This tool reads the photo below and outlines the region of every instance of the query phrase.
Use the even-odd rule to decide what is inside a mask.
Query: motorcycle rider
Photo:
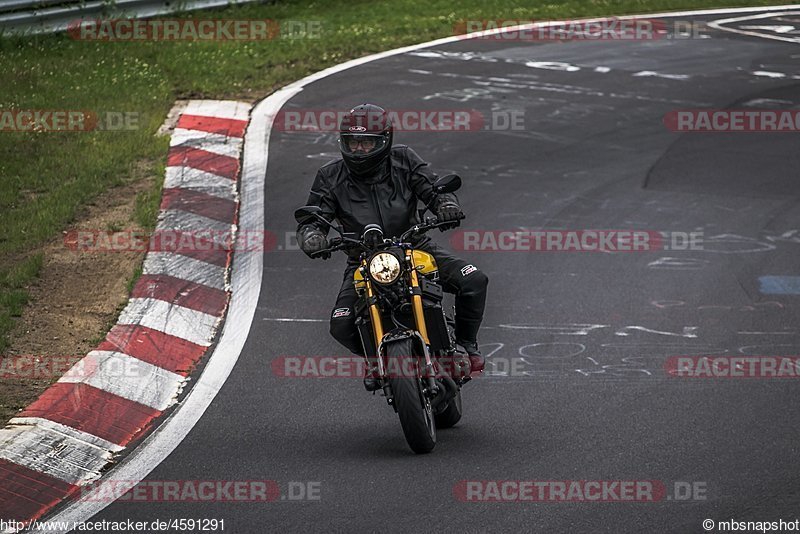
[[[457,227],[463,215],[456,196],[452,194],[436,194],[433,189],[435,175],[412,149],[404,145],[393,145],[393,126],[387,112],[379,106],[365,103],[352,109],[342,117],[339,127],[339,145],[342,157],[326,164],[318,170],[306,204],[322,207],[321,215],[328,220],[338,219],[344,231],[361,235],[367,224],[378,223],[386,236],[399,235],[418,222],[418,201],[422,201],[442,222],[452,221],[441,230]],[[488,277],[473,265],[454,256],[422,234],[412,241],[416,247],[433,255],[438,265],[440,280],[445,290],[455,294],[456,319],[456,342],[463,347],[469,356],[472,373],[478,373],[484,369],[484,359],[478,348],[477,335],[483,317]],[[331,315],[330,332],[335,339],[355,354],[365,356],[355,322],[355,306],[357,295],[353,282],[353,274],[358,265],[358,254],[355,250],[349,256],[342,286]],[[298,225],[297,238],[300,248],[308,255],[329,248],[326,226],[318,222]],[[381,387],[372,367],[363,382],[370,392]],[[331,256],[329,252],[322,256],[325,260]]]

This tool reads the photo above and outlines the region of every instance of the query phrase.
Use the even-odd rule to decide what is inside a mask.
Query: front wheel
[[[386,350],[387,360],[395,359],[399,361],[410,358],[416,363],[417,378],[408,378],[400,376],[389,376],[388,381],[391,388],[394,403],[407,443],[415,453],[419,454],[431,452],[436,444],[436,425],[430,401],[423,393],[423,383],[419,371],[419,361],[414,356],[414,348],[412,340],[408,339],[388,344]]]

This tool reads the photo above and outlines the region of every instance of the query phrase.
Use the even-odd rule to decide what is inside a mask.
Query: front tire
[[[420,454],[431,452],[436,444],[436,423],[430,401],[423,393],[423,386],[421,377],[411,378],[392,376],[387,379],[392,391],[394,405],[397,411],[406,440],[409,446],[415,453]],[[387,360],[396,359],[400,360],[414,357],[414,346],[411,338],[389,344],[386,349]]]

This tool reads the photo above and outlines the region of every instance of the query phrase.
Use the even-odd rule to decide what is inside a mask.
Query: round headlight
[[[383,284],[389,284],[393,282],[399,277],[401,269],[399,260],[396,256],[390,253],[382,252],[375,255],[370,261],[369,266],[370,277],[377,282]]]

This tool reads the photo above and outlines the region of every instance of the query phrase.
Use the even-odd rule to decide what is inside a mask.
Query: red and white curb
[[[116,455],[144,433],[165,410],[176,403],[189,375],[214,339],[227,308],[230,295],[228,280],[233,251],[229,245],[214,250],[147,253],[141,275],[126,307],[104,341],[0,431],[0,519],[24,522],[39,518],[51,508],[101,476],[101,471],[114,461]],[[244,137],[251,105],[232,101],[190,101],[183,111],[172,134],[157,231],[208,231],[234,233],[239,201],[237,184]]]

